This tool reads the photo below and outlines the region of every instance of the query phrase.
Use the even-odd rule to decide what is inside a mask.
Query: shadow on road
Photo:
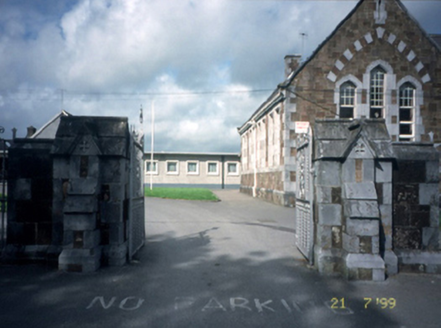
[[[0,302],[2,327],[216,327],[393,327],[396,323],[382,311],[374,309],[365,310],[362,296],[351,294],[351,285],[337,278],[323,278],[300,262],[288,257],[270,261],[260,260],[265,254],[258,251],[246,258],[237,259],[229,256],[210,257],[210,229],[187,236],[175,238],[170,234],[151,236],[133,263],[121,268],[104,268],[96,273],[83,275],[53,271],[41,265],[15,266],[4,266],[0,268],[1,298]],[[331,298],[338,298],[337,309],[331,309]],[[345,298],[346,309],[342,309],[341,298]]]

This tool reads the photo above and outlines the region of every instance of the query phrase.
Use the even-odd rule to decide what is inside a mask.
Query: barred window
[[[339,114],[340,118],[354,118],[355,93],[355,85],[351,82],[346,82],[341,85],[340,90],[340,112]]]
[[[384,98],[385,76],[385,71],[380,67],[376,67],[371,71],[370,80],[370,118],[380,118],[384,117]]]

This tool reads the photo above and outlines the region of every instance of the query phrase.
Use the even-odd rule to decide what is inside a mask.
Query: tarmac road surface
[[[441,327],[441,275],[417,275],[401,274],[382,282],[348,282],[340,278],[321,276],[309,267],[295,246],[295,224],[294,209],[282,207],[254,199],[235,190],[216,191],[222,202],[166,200],[150,198],[146,199],[146,244],[131,264],[118,268],[103,268],[92,274],[75,274],[56,271],[43,265],[0,266],[0,327],[70,327],[193,327],[291,327]]]

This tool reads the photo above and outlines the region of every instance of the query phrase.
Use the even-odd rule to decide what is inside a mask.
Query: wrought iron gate
[[[129,188],[129,259],[132,259],[133,255],[145,244],[145,218],[144,195],[144,175],[142,174],[143,170],[143,141],[142,143],[143,136],[138,136],[133,129],[130,138],[130,165]]]
[[[314,226],[313,221],[313,184],[311,172],[312,154],[312,137],[310,133],[306,133],[304,134],[299,134],[297,138],[297,147],[296,170],[297,177],[296,182],[296,245],[303,255],[308,259],[311,264],[313,263]]]

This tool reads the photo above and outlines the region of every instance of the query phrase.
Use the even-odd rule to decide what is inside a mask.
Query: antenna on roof
[[[308,35],[307,33],[301,32],[300,34],[302,38],[302,49],[301,53],[302,57],[305,57],[305,52],[304,54],[305,48],[305,40]]]

